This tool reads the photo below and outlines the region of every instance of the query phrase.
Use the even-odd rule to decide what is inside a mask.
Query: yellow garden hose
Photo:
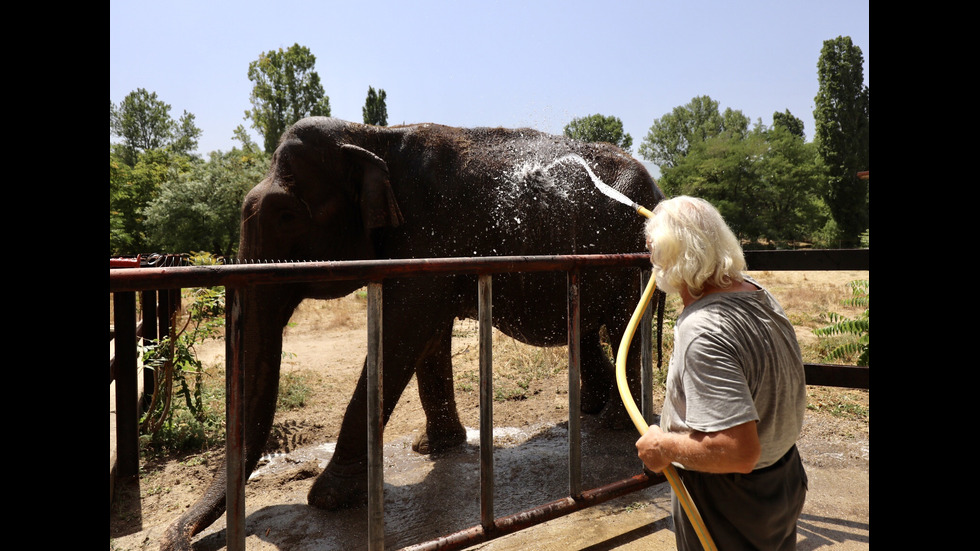
[[[655,279],[652,275],[643,293],[624,335],[617,354],[616,369],[616,378],[621,398],[634,424],[641,436],[646,433],[648,427],[630,393],[626,378],[626,362],[628,350],[638,324],[655,290]],[[717,551],[717,547],[711,537],[697,509],[673,465],[669,464],[663,472],[698,536],[701,543],[706,551]],[[653,215],[650,211],[640,206],[634,204],[637,211],[648,218]]]

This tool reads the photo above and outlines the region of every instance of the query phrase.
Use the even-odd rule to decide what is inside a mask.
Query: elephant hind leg
[[[596,414],[600,412],[607,402],[613,389],[614,379],[614,368],[602,344],[599,331],[595,331],[582,336],[581,347],[582,388],[581,395],[581,412],[588,414]]]
[[[425,347],[423,353],[416,366],[415,372],[417,377],[420,398],[426,417],[426,430],[413,444],[413,450],[419,453],[425,454],[442,452],[459,446],[467,441],[465,429],[459,419],[455,398],[455,390],[451,359],[451,337],[453,321],[450,317],[449,322],[442,325],[433,335]]]

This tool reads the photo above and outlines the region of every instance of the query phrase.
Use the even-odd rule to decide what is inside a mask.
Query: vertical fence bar
[[[581,369],[580,317],[581,312],[580,289],[580,270],[576,269],[568,272],[567,278],[568,324],[568,421],[569,494],[573,499],[580,499],[582,494],[581,473]]]
[[[478,304],[480,376],[480,443],[481,465],[480,477],[481,483],[481,524],[486,532],[492,531],[494,524],[493,501],[494,493],[493,450],[493,419],[492,410],[493,396],[492,365],[492,277],[486,274],[479,276],[478,287]]]
[[[139,467],[138,444],[138,422],[139,416],[138,405],[136,311],[136,300],[134,292],[116,292],[113,297],[113,309],[115,329],[116,386],[115,391],[117,457],[118,457],[118,474],[122,477],[130,477],[138,475]]]
[[[139,293],[142,325],[142,339],[147,342],[156,342],[159,338],[157,300],[157,296],[158,292],[153,290],[146,290]],[[152,402],[153,393],[155,392],[155,379],[153,370],[148,370],[144,369],[143,378],[142,400],[139,406],[141,411],[145,411]]]
[[[368,551],[384,551],[384,521],[383,460],[383,361],[382,328],[383,288],[381,282],[370,282],[368,286],[368,347],[366,367],[367,374],[368,488]]]
[[[645,421],[648,425],[653,424],[654,416],[652,368],[653,364],[652,345],[652,315],[656,306],[653,301],[647,307],[641,319],[640,329],[641,335],[641,410]],[[640,289],[641,295],[651,277],[651,271],[645,269],[640,272]]]
[[[157,333],[161,339],[169,336],[171,331],[172,314],[176,311],[177,307],[174,303],[174,295],[171,290],[166,289],[162,289],[156,292],[158,303],[155,318],[152,323],[154,323],[158,326]],[[177,302],[179,305],[179,295],[177,295]]]
[[[229,551],[245,551],[245,498],[244,491],[246,475],[244,465],[244,372],[242,368],[243,340],[244,323],[240,289],[226,287],[226,452],[226,486],[227,506],[226,510],[227,536],[227,547]]]

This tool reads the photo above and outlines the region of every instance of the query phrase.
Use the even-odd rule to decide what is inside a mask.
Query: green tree
[[[171,106],[158,98],[156,93],[139,88],[126,96],[118,106],[110,101],[110,134],[122,138],[120,156],[130,166],[135,166],[137,155],[151,150],[167,148],[179,155],[190,155],[196,150],[201,132],[194,124],[195,116],[185,111],[177,122],[170,115]]]
[[[676,166],[681,158],[688,154],[694,145],[723,134],[731,136],[744,137],[748,131],[749,119],[738,110],[726,109],[724,113],[719,112],[719,103],[706,95],[693,98],[688,104],[674,108],[673,111],[654,121],[647,135],[640,146],[639,151],[644,158],[655,163],[664,171]]]
[[[362,110],[363,118],[363,123],[380,126],[387,126],[386,93],[384,89],[380,89],[376,92],[373,87],[369,87],[365,104]]]
[[[148,252],[146,221],[143,210],[156,196],[162,183],[168,180],[176,179],[182,173],[190,169],[191,159],[164,149],[152,149],[137,156],[135,163],[131,166],[117,153],[110,153],[109,194],[109,224],[110,228],[109,243],[109,256],[130,255]]]
[[[753,132],[745,137],[723,133],[692,143],[688,152],[677,160],[674,166],[662,170],[662,177],[659,183],[666,195],[691,195],[706,199],[716,207],[736,234],[743,239],[755,239],[765,234],[762,216],[763,210],[761,189],[762,185],[757,162],[765,153],[767,145],[761,133]]]
[[[197,163],[190,170],[164,182],[160,187],[159,193],[144,209],[148,240],[155,250],[176,253],[206,251],[215,255],[232,256],[236,251],[239,239],[241,207],[245,194],[262,179],[268,166],[268,159],[263,152],[237,149],[224,153],[219,151],[211,153],[207,162]]]
[[[751,241],[763,239],[777,244],[807,240],[822,227],[826,220],[821,199],[823,171],[814,145],[805,143],[803,138],[781,125],[768,128],[760,124],[743,135],[739,132],[725,132],[693,144],[687,154],[680,158],[674,167],[664,170],[659,184],[667,195],[691,195],[705,198],[716,206],[739,237]]]
[[[273,153],[283,132],[295,122],[307,116],[330,116],[329,97],[325,95],[319,76],[313,69],[316,59],[307,47],[295,44],[288,49],[273,50],[260,54],[259,58],[249,64],[248,79],[254,83],[250,98],[253,108],[245,113],[245,118],[252,120],[252,125],[263,137],[265,151],[269,154]]]
[[[760,180],[760,218],[764,236],[777,243],[786,243],[794,241],[812,241],[813,235],[823,227],[827,218],[822,198],[825,175],[815,144],[805,142],[802,136],[802,121],[797,125],[787,118],[764,132],[768,150],[757,161],[756,172]]]
[[[618,146],[629,153],[633,140],[630,134],[624,132],[623,123],[618,117],[595,114],[584,117],[575,118],[564,127],[564,136],[586,142],[605,142]]]
[[[863,56],[860,48],[854,45],[849,37],[838,37],[824,42],[817,66],[819,87],[815,102],[814,116],[816,125],[815,138],[819,153],[828,172],[828,183],[825,200],[840,232],[843,246],[858,246],[860,233],[869,228],[869,190],[867,181],[858,178],[857,173],[869,169],[869,87],[864,85]]]
[[[796,117],[787,109],[784,113],[774,112],[773,117],[773,128],[783,128],[791,134],[799,137],[805,140],[804,125],[802,120]]]

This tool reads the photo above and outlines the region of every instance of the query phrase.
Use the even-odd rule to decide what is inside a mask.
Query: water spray
[[[569,154],[554,161],[543,170],[547,171],[558,164],[567,161],[574,161],[580,164],[585,170],[599,191],[616,201],[631,207],[642,215],[648,218],[652,217],[652,212],[634,202],[622,193],[608,185],[596,176],[586,161],[580,156],[576,154]]]
[[[631,419],[642,437],[649,428],[629,391],[626,376],[626,362],[628,350],[637,327],[656,289],[655,279],[652,275],[632,316],[620,344],[616,358],[616,379],[621,398]],[[669,464],[663,472],[694,529],[705,551],[717,551],[717,547],[712,539],[696,506],[673,465]],[[546,167],[546,171],[559,163],[566,161],[575,161],[583,166],[595,185],[602,193],[619,202],[631,207],[646,218],[652,218],[652,212],[636,203],[598,178],[583,158],[573,154],[561,158]]]

